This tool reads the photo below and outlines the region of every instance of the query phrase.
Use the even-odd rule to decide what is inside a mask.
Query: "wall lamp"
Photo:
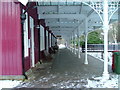
[[[21,15],[21,22],[23,25],[26,19],[26,13],[29,9],[31,4],[29,1],[25,10]]]

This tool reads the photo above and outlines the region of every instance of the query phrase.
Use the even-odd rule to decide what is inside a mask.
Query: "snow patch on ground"
[[[51,74],[51,75],[48,76],[50,77],[42,77],[37,81],[42,82],[46,82],[54,78],[56,78],[56,76],[55,76]]]
[[[118,88],[118,75],[111,75],[110,79],[108,80],[103,80],[102,77],[95,78],[95,77],[91,79],[87,79],[88,85],[84,85],[88,88]]]
[[[60,74],[56,75],[58,76],[51,74],[48,76],[43,76],[41,77],[37,80],[32,80],[32,82],[28,82],[30,81],[20,83],[20,85],[16,88],[29,88],[27,87],[31,88],[35,88],[37,84],[38,86],[38,84],[40,85],[39,88],[45,88],[47,86],[50,88],[67,89],[65,88],[118,88],[118,79],[119,75],[114,74],[110,74],[110,79],[108,80],[104,80],[102,76],[100,77],[93,76],[90,78],[85,77],[87,78],[78,79],[80,78],[76,79],[60,80],[56,82],[56,81],[54,82],[53,80],[57,79],[55,78],[60,78],[62,77],[58,75]],[[68,75],[66,72],[64,76],[68,76]],[[52,83],[47,83],[50,82]]]
[[[0,90],[3,88],[13,88],[20,84],[22,81],[13,80],[15,81],[9,80],[0,80]]]
[[[57,88],[80,88],[85,87],[83,86],[87,83],[86,80],[73,80],[75,81],[71,80],[67,80],[69,81],[62,81],[58,83],[54,84],[56,83],[52,83],[52,87]]]
[[[27,87],[31,88],[35,86],[35,85],[30,82],[24,83],[24,82],[20,84],[17,88],[29,88]]]
[[[88,52],[88,54],[98,59],[99,60],[104,61],[102,58],[102,53],[98,52],[97,53],[95,52],[90,52],[92,53]],[[112,53],[110,51],[108,54],[108,64],[111,65],[112,65]],[[104,58],[104,53],[103,56]]]
[[[56,83],[52,83],[52,85],[50,86],[57,88],[118,88],[118,75],[111,75],[109,80],[104,80],[103,77],[93,77],[90,79],[86,79],[76,80],[72,80],[64,81],[54,84]]]

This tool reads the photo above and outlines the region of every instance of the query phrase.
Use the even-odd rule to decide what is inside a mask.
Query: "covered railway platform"
[[[66,43],[67,49],[61,50],[55,55],[53,65],[53,69],[51,69],[55,72],[60,72],[69,71],[69,72],[74,74],[74,70],[78,75],[81,75],[81,77],[85,75],[94,75],[94,74],[98,75],[102,75],[104,79],[109,79],[108,60],[108,36],[109,24],[115,22],[113,21],[118,21],[119,9],[119,0],[88,0],[84,1],[74,0],[67,0],[63,1],[55,0],[36,0],[33,2],[32,0],[23,5],[22,2],[17,1],[13,1],[9,2],[10,1],[6,0],[8,2],[2,1],[0,1],[0,33],[1,31],[0,38],[1,36],[0,41],[1,44],[0,49],[0,55],[1,53],[0,60],[1,64],[0,71],[0,77],[3,79],[11,77],[18,76],[20,76],[15,78],[21,78],[26,77],[25,72],[26,72],[31,68],[35,67],[37,63],[41,62],[44,60],[46,53],[50,54],[50,48],[55,46],[55,42],[57,42],[57,36],[60,36],[65,39]],[[88,33],[97,29],[98,28],[102,28],[104,33],[104,63],[100,62],[89,56],[88,57],[87,50],[87,39]],[[81,36],[81,35],[85,35],[85,53],[81,55],[80,47],[80,43],[78,45],[78,51],[76,51],[76,44],[72,43],[73,47],[71,47],[71,40],[75,40],[77,38]],[[74,52],[76,56],[73,55]],[[14,20],[13,22],[12,24],[12,20]],[[78,42],[80,42],[79,38]],[[11,13],[8,12],[11,11]]]

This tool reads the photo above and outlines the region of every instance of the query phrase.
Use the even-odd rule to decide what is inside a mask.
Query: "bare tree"
[[[118,42],[120,42],[120,22],[119,20],[118,27]]]
[[[115,44],[117,44],[118,38],[118,23],[116,22],[114,23],[112,23],[109,27],[109,36],[112,36],[113,39]]]

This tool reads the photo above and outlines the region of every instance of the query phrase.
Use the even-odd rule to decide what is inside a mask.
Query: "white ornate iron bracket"
[[[102,22],[103,22],[103,15],[102,17],[103,13],[103,9],[104,5],[103,7],[103,1],[100,1],[96,2],[91,0],[90,2],[82,2],[85,4],[91,7],[99,16]],[[109,21],[109,23],[111,18],[118,9],[119,3],[119,1],[115,0],[117,1],[113,0],[109,0],[108,5],[108,9]]]

